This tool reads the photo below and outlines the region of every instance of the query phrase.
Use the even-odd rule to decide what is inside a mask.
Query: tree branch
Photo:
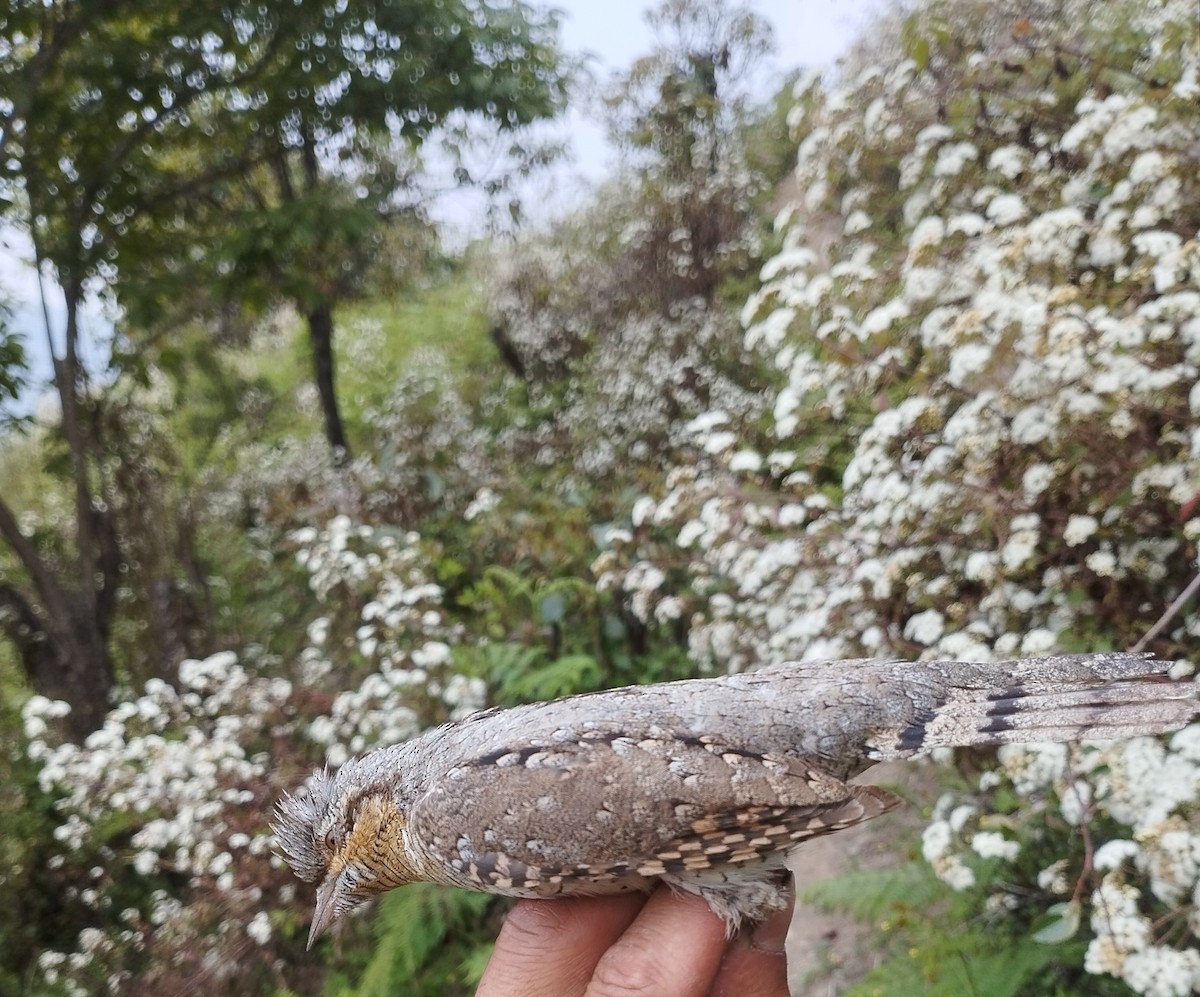
[[[21,531],[17,520],[9,506],[0,497],[0,535],[15,555],[31,579],[51,618],[65,624],[71,618],[66,595],[49,566],[33,544]]]

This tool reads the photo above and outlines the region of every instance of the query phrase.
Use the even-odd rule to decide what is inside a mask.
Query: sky
[[[777,52],[767,69],[782,75],[793,69],[830,65],[868,25],[872,11],[881,7],[880,0],[750,0],[749,6],[773,27]],[[644,16],[650,5],[644,0],[560,0],[554,5],[563,12],[562,33],[564,47],[571,52],[593,55],[592,67],[598,79],[605,80],[615,72],[624,69],[652,48],[655,40]],[[582,120],[574,125],[574,144],[586,173],[595,176],[603,171],[590,168],[596,157],[607,161],[601,131]]]
[[[749,0],[750,7],[773,26],[777,50],[763,79],[798,68],[828,67],[869,24],[873,12],[884,6],[886,0]],[[568,54],[587,55],[594,78],[603,83],[652,48],[655,40],[643,16],[650,5],[646,0],[558,0],[552,4],[561,12],[562,43]],[[613,159],[601,128],[579,111],[572,111],[561,128],[569,142],[570,154],[533,207],[534,219],[568,209],[586,189],[604,176]],[[22,258],[28,255],[20,240],[0,231],[0,289],[14,306],[10,325],[23,333],[36,380],[44,384],[49,372],[47,340],[36,276]],[[435,213],[449,231],[451,242],[469,235],[479,207],[450,201]],[[103,340],[110,327],[99,308],[84,317],[85,334],[90,327],[92,343],[83,343],[83,355],[100,365],[105,349],[94,340]],[[50,286],[48,298],[52,329],[60,334],[63,318],[61,302]]]
[[[874,13],[887,7],[887,0],[741,0],[772,26],[776,51],[759,76],[766,88],[793,70],[830,66],[869,25]],[[560,12],[563,48],[573,56],[585,55],[588,67],[597,83],[603,84],[652,49],[656,41],[644,15],[655,4],[649,0],[552,0],[552,6]],[[613,164],[613,152],[607,144],[602,127],[582,110],[571,110],[557,133],[566,138],[570,152],[566,161],[548,178],[542,178],[535,198],[526,196],[523,208],[527,218],[541,222],[569,209],[587,189],[603,178]],[[452,242],[465,241],[473,235],[471,219],[480,212],[480,201],[467,197],[438,205],[432,212]]]
[[[748,0],[748,6],[773,26],[776,43],[776,67],[784,72],[797,67],[808,67],[831,64],[869,23],[871,12],[884,6],[882,0]],[[594,53],[600,66],[612,71],[626,67],[651,47],[654,40],[643,16],[652,3],[641,0],[558,0],[553,5],[563,13],[561,25],[564,45],[569,51]]]

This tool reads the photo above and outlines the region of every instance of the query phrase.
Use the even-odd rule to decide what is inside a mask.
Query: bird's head
[[[338,918],[381,893],[421,878],[411,863],[405,841],[407,821],[386,785],[358,762],[351,761],[336,773],[317,771],[296,795],[287,794],[278,803],[271,826],[283,855],[300,879],[319,884],[308,947]]]

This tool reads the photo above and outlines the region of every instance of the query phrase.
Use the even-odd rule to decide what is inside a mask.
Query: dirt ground
[[[806,887],[847,871],[888,867],[898,861],[897,837],[923,827],[922,808],[932,805],[938,792],[934,770],[926,764],[893,763],[877,766],[858,780],[890,788],[912,803],[878,819],[807,843],[800,849],[792,865],[798,896],[802,897]],[[870,948],[868,927],[846,916],[826,913],[798,899],[787,941],[790,986],[793,997],[836,997],[868,973],[878,962],[878,954]]]

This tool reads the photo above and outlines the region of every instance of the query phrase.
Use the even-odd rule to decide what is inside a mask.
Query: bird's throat
[[[365,892],[380,893],[422,878],[419,872],[413,865],[405,845],[404,834],[407,824],[403,814],[393,800],[383,795],[372,795],[363,799],[358,808],[351,832],[342,853],[345,865],[355,865],[372,873],[372,878],[360,880],[360,888]]]

